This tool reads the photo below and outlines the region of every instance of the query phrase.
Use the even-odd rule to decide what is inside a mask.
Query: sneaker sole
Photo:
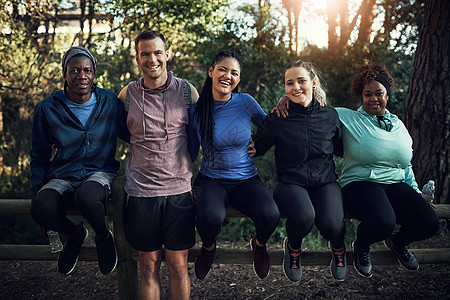
[[[72,268],[67,272],[66,273],[62,272],[58,269],[59,272],[64,275],[69,275],[75,268],[77,264],[79,257],[79,255],[78,255]],[[83,227],[85,230],[86,231],[86,235],[84,239],[82,245],[85,242],[88,236],[88,231],[87,229]],[[58,261],[59,259],[59,254],[58,256]]]
[[[104,275],[108,275],[112,273],[115,269],[117,265],[118,261],[118,255],[117,251],[116,246],[114,248],[115,252],[115,256],[116,258],[115,263],[112,269],[109,273],[101,273]],[[114,246],[115,244],[115,242],[113,234],[109,229],[107,229],[109,232],[112,238],[113,242]]]
[[[261,277],[257,274],[255,269],[255,265],[254,260],[252,264],[254,273],[257,277],[261,279],[265,279],[270,273],[270,268],[266,276],[265,277]],[[253,249],[251,239],[250,241],[250,247],[253,252]]]
[[[365,278],[370,278],[374,275],[373,274],[367,275],[364,274],[359,271],[356,266],[354,262],[353,263],[354,269],[356,270],[359,275]]]

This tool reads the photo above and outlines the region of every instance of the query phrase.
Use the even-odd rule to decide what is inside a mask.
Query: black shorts
[[[167,250],[185,250],[194,246],[195,242],[195,209],[191,193],[187,192],[179,195],[155,197],[129,197],[128,201],[124,204],[124,230],[127,240],[132,247],[139,251],[148,252],[159,250],[163,244]]]

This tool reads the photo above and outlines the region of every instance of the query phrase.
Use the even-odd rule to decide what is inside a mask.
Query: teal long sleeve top
[[[402,121],[395,115],[386,110],[384,117],[389,119],[392,123],[393,127],[391,131],[386,131],[378,126],[376,117],[366,113],[361,106],[357,111],[352,110],[345,108],[336,108],[342,125],[342,132],[344,159],[340,183],[342,187],[354,181],[368,181],[386,184],[405,182],[419,192],[418,188],[411,165],[412,153],[412,139]]]

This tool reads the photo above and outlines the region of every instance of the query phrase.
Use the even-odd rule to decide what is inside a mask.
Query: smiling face
[[[138,48],[136,50],[136,61],[140,67],[143,73],[144,79],[144,85],[150,88],[154,88],[158,87],[162,85],[166,82],[167,78],[167,72],[166,68],[169,57],[169,51],[165,49],[164,43],[158,36],[157,38],[144,40],[140,40],[138,44]]]
[[[93,63],[91,59],[86,56],[83,55],[79,56],[75,56],[68,61],[66,73],[64,77],[67,84],[66,95],[68,99],[76,103],[82,104],[89,100],[91,96],[91,91],[93,84],[94,76],[95,78],[94,72]]]
[[[288,96],[290,100],[303,106],[306,107],[310,106],[312,104],[313,94],[313,87],[315,84],[315,79],[311,79],[310,74],[304,67],[293,67],[286,70],[284,78],[285,86],[285,91]]]
[[[231,97],[231,93],[236,87],[240,81],[240,65],[238,61],[234,58],[230,57],[226,57],[214,65],[214,67],[210,67],[208,73],[212,80],[212,89],[213,99],[220,101],[228,101]]]
[[[372,80],[367,83],[364,87],[362,92],[362,96],[363,108],[366,113],[373,115],[380,116],[385,114],[385,110],[387,103],[388,98],[386,89],[379,81]]]

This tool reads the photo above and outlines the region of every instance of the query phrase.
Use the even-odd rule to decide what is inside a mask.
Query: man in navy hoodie
[[[44,228],[62,233],[69,236],[58,258],[58,271],[63,274],[70,274],[76,265],[81,247],[88,235],[88,231],[82,224],[76,225],[66,217],[66,210],[73,208],[77,208],[94,230],[100,271],[106,275],[113,271],[117,263],[117,254],[112,234],[105,224],[105,206],[110,194],[110,187],[120,165],[115,159],[117,136],[129,143],[129,133],[126,126],[126,114],[120,101],[113,92],[99,88],[94,85],[96,66],[95,60],[90,51],[78,45],[69,49],[62,58],[62,68],[64,80],[64,90],[59,90],[36,105],[34,114],[32,133],[31,164],[32,205],[31,213],[35,221]]]

